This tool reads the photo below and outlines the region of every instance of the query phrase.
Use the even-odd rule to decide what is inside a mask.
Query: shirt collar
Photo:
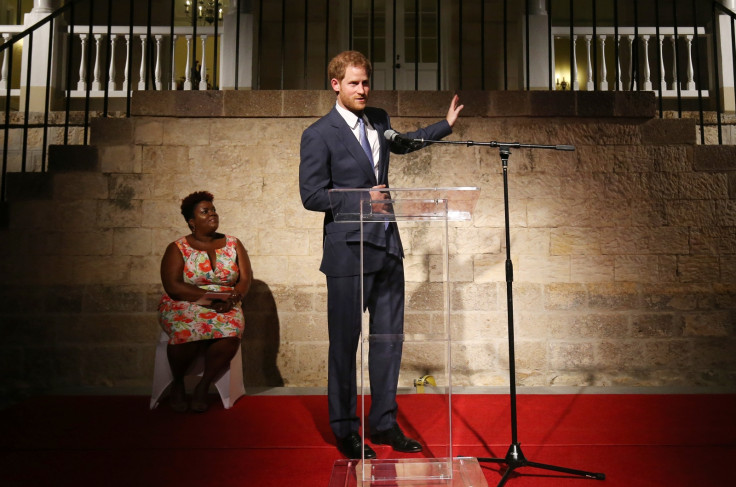
[[[336,108],[338,112],[344,119],[350,128],[355,129],[358,122],[358,117],[352,112],[344,108],[338,103],[336,103]],[[365,114],[363,118],[365,121]]]

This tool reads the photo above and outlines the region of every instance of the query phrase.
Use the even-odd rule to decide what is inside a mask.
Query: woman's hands
[[[239,304],[242,302],[243,296],[238,292],[233,290],[230,295],[226,300],[218,300],[214,301],[207,307],[213,310],[218,313],[226,313],[230,311]]]

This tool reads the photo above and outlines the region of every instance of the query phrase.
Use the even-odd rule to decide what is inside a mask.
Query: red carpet
[[[246,396],[229,411],[213,400],[213,407],[206,414],[174,414],[164,405],[153,411],[147,410],[147,396],[48,396],[33,398],[2,411],[0,422],[0,486],[328,486],[334,462],[340,458],[327,423],[325,396]],[[527,460],[606,474],[606,480],[599,481],[528,467],[518,468],[506,484],[511,487],[572,485],[611,486],[736,486],[736,395],[519,395],[518,400],[518,438]],[[504,457],[511,441],[509,401],[507,395],[457,395],[453,397],[454,456]],[[401,425],[427,446],[426,450],[442,450],[437,445],[446,434],[420,401],[431,400],[430,396],[400,395]],[[481,463],[488,485],[497,486],[502,473],[498,464]],[[380,458],[396,457],[387,446],[375,447]]]

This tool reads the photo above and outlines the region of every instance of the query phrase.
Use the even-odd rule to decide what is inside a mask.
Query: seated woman
[[[202,413],[209,407],[206,398],[211,382],[227,367],[239,348],[244,327],[244,320],[241,303],[251,284],[252,272],[248,254],[240,241],[235,237],[218,233],[219,218],[213,203],[214,196],[205,190],[191,194],[182,200],[181,212],[192,233],[168,244],[161,263],[161,278],[165,292],[161,298],[158,309],[160,326],[169,336],[167,355],[174,379],[170,391],[170,404],[175,411],[184,412],[188,409],[184,380],[185,374],[198,355],[203,352],[205,357],[204,374],[192,393],[191,410]],[[216,292],[214,297],[204,296]]]

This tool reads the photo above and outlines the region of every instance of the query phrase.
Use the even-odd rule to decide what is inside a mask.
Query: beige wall
[[[324,276],[318,272],[322,237],[321,215],[303,210],[298,193],[299,135],[335,101],[328,92],[278,92],[173,93],[135,100],[134,118],[95,120],[91,134],[99,155],[99,171],[53,173],[50,197],[10,201],[8,227],[0,229],[4,306],[0,316],[1,393],[23,389],[99,386],[145,388],[150,384],[157,326],[155,309],[161,287],[157,272],[165,245],[188,230],[177,208],[182,197],[201,188],[215,193],[222,231],[239,237],[249,252],[256,282],[246,302],[247,329],[243,345],[246,385],[325,386],[327,342]],[[514,149],[508,164],[518,384],[524,386],[736,386],[736,170],[733,147],[696,146],[694,121],[652,119],[654,100],[646,94],[463,93],[466,108],[451,139],[575,145],[575,152]],[[471,386],[507,385],[508,370],[502,170],[497,148],[437,145],[414,154],[392,158],[392,187],[479,186],[480,194],[473,221],[450,226],[454,383]],[[450,93],[376,93],[375,103],[388,109],[395,127],[400,133],[444,117]],[[407,250],[407,300],[432,308],[443,292],[429,280],[421,228],[405,224],[402,234]],[[430,357],[409,353],[406,380],[433,365]],[[408,326],[421,326],[421,311],[407,318]]]

